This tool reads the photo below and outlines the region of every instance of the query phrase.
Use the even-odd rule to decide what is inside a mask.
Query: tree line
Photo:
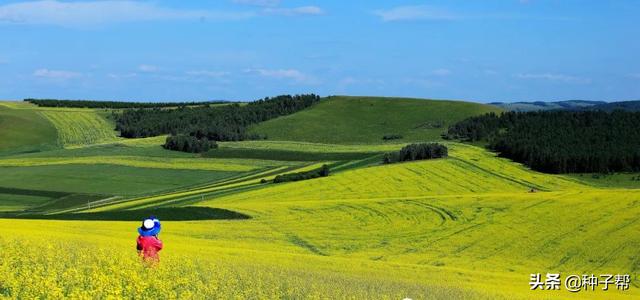
[[[429,159],[442,158],[448,157],[448,148],[442,144],[436,143],[420,143],[418,144],[411,144],[404,147],[399,151],[385,154],[382,162],[386,164],[399,162],[421,160]]]
[[[165,144],[165,148],[175,150],[188,149],[199,152],[207,147],[206,141],[236,141],[248,139],[259,139],[264,137],[247,133],[247,127],[250,125],[293,113],[309,107],[318,102],[321,98],[313,93],[304,95],[284,95],[271,98],[266,98],[242,105],[238,103],[218,106],[182,107],[175,109],[136,109],[126,110],[121,113],[113,113],[116,121],[116,130],[120,131],[121,136],[128,138],[140,138],[167,134],[171,135]]]
[[[536,112],[509,112],[498,114],[492,113],[466,119],[451,126],[443,137],[450,139],[457,139],[465,141],[486,141],[489,149],[499,153],[499,155],[522,163],[535,170],[550,173],[603,173],[625,171],[640,171],[640,112],[615,111],[611,112],[599,111],[538,111]]]
[[[297,181],[312,179],[322,177],[327,177],[330,173],[330,169],[328,165],[324,164],[320,168],[304,172],[290,173],[286,174],[278,175],[274,178],[273,183],[279,183]],[[263,179],[262,183],[266,183],[266,179]]]
[[[212,101],[190,102],[132,102],[110,101],[79,100],[41,99],[28,98],[23,101],[29,102],[41,107],[57,107],[80,108],[118,109],[141,108],[160,108],[173,107],[196,106],[204,106],[208,105],[230,103],[227,101]]]

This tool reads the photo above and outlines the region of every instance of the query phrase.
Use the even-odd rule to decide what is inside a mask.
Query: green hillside
[[[111,142],[119,140],[112,121],[107,118],[109,111],[104,110],[77,108],[42,108],[26,102],[0,102],[0,155],[23,152],[33,152],[51,150],[58,148],[80,147],[86,145]]]
[[[76,110],[56,109],[42,109],[38,112],[48,119],[55,126],[58,131],[58,143],[65,147],[69,147],[93,144],[117,140],[117,133],[114,129],[115,126],[108,121],[97,111],[88,109],[84,110],[74,109]]]
[[[283,140],[343,144],[382,143],[384,135],[402,135],[402,139],[393,141],[404,142],[439,139],[441,133],[451,124],[468,117],[494,111],[502,111],[494,106],[468,102],[431,100],[399,98],[335,96],[323,101],[311,108],[288,116],[282,117],[258,124],[251,129],[254,133],[266,135],[269,140]]]
[[[13,152],[29,152],[55,148],[57,144],[57,131],[53,124],[33,110],[19,109],[11,108],[15,103],[0,102],[0,155]]]

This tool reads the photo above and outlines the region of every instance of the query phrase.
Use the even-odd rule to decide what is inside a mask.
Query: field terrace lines
[[[85,164],[89,165],[98,164],[109,164],[145,168],[173,169],[196,170],[223,171],[236,171],[243,172],[250,171],[274,165],[287,164],[279,162],[254,160],[222,159],[203,159],[181,158],[146,157],[134,156],[87,156],[83,157],[34,157],[12,158],[0,159],[0,166],[9,167],[20,167],[73,164]]]
[[[362,153],[371,152],[375,153],[380,152],[396,151],[402,148],[406,143],[365,144],[341,145],[343,144],[329,144],[305,142],[287,141],[250,141],[228,142],[220,142],[220,148],[239,149],[268,150],[276,150],[299,151],[305,152],[340,153]]]
[[[162,194],[130,199],[120,199],[111,203],[105,203],[104,205],[88,210],[78,209],[88,212],[92,212],[105,211],[119,209],[138,209],[162,206],[172,206],[200,202],[204,199],[210,200],[212,196],[220,194],[233,193],[253,188],[260,188],[261,179],[271,180],[277,175],[290,172],[298,172],[316,168],[322,163],[315,163],[313,164],[307,164],[273,167],[259,170],[236,177],[208,185],[199,186],[173,192]]]
[[[472,269],[505,271],[516,266],[522,272],[529,272],[536,268],[577,271],[583,268],[596,271],[630,271],[629,259],[637,256],[640,237],[631,233],[640,230],[640,224],[635,216],[640,210],[640,205],[634,204],[640,195],[640,191],[628,190],[614,191],[620,201],[607,200],[612,191],[594,189],[589,191],[522,193],[452,196],[439,196],[408,200],[399,199],[379,200],[326,200],[308,201],[227,203],[221,207],[238,211],[252,210],[256,215],[254,221],[286,234],[293,234],[326,255],[366,258],[395,262],[411,262],[419,264],[442,264]],[[571,254],[567,259],[558,253]],[[609,243],[600,244],[603,239]]]
[[[455,195],[497,193],[527,193],[532,188],[548,190],[563,190],[592,189],[566,177],[543,174],[528,170],[507,160],[486,154],[485,150],[476,147],[456,145],[451,152],[450,158],[427,161],[412,162],[377,166],[347,170],[327,177],[301,182],[297,182],[271,186],[265,189],[246,192],[215,200],[232,203],[257,200],[269,202],[290,201],[356,199],[400,199],[439,195]]]
[[[91,110],[83,111],[42,110],[38,112],[52,122],[58,131],[58,135],[59,143],[65,147],[83,145],[88,145],[97,143],[117,140],[115,126],[101,116],[96,112]]]

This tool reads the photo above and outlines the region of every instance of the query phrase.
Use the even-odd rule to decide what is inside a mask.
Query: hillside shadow
[[[154,208],[134,210],[121,210],[100,212],[82,213],[71,213],[46,215],[32,214],[22,214],[8,213],[0,214],[0,218],[25,219],[67,220],[79,220],[92,221],[96,220],[105,221],[139,221],[150,216],[154,216],[163,221],[185,221],[208,220],[244,220],[252,218],[248,215],[225,209],[205,207],[165,207],[161,208]]]

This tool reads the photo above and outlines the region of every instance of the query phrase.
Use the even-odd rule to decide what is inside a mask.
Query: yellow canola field
[[[234,195],[221,199],[212,199],[212,202],[233,202],[259,199],[266,202],[277,201],[325,200],[346,199],[381,199],[422,197],[432,195],[459,195],[464,194],[528,192],[532,189],[545,190],[592,189],[569,177],[549,175],[532,171],[505,159],[500,158],[478,147],[459,144],[449,144],[449,159],[441,159],[376,166],[351,170],[336,174],[329,177],[291,183]]]
[[[208,198],[194,205],[227,209],[251,215],[249,220],[164,221],[161,237],[165,243],[160,266],[150,269],[142,266],[133,250],[138,222],[103,221],[0,220],[0,295],[18,298],[122,298],[203,299],[415,299],[636,299],[640,297],[640,283],[637,279],[640,253],[640,190],[594,188],[569,177],[534,172],[473,146],[449,144],[450,158],[370,167],[344,171],[325,178],[280,184],[264,184],[243,192]],[[632,278],[629,291],[608,290],[571,293],[563,288],[558,291],[530,291],[529,281],[531,273],[590,274],[629,274]],[[100,209],[148,207],[158,200],[151,197]],[[246,183],[230,181],[229,186]],[[223,185],[206,189],[220,189]]]
[[[399,266],[392,268],[370,262],[335,259],[301,253],[284,244],[292,253],[237,248],[232,244],[220,246],[201,234],[210,231],[207,227],[223,224],[233,226],[232,222],[201,222],[193,223],[165,222],[165,232],[161,236],[165,244],[160,264],[154,267],[148,267],[140,261],[135,252],[135,222],[101,222],[81,221],[69,222],[0,220],[0,273],[4,275],[0,280],[0,295],[14,298],[71,299],[268,299],[401,299],[409,296],[430,295],[440,297],[456,296],[460,297],[479,296],[489,299],[486,295],[455,286],[437,286],[416,282],[415,275],[424,270],[436,275],[432,268],[416,268],[412,266]],[[247,237],[265,233],[269,239],[268,232],[247,233]],[[9,223],[16,228],[7,231]]]
[[[638,276],[635,261],[638,254],[640,224],[634,222],[640,210],[637,191],[618,190],[614,199],[609,192],[596,190],[588,192],[555,192],[413,199],[280,202],[247,202],[220,206],[251,214],[253,220],[164,222],[161,237],[165,243],[159,268],[150,269],[143,268],[135,255],[134,242],[139,222],[0,220],[0,270],[5,276],[0,286],[0,293],[29,298],[47,295],[76,298],[130,297],[144,290],[145,297],[162,298],[288,299],[295,298],[326,299],[492,299],[633,299],[640,296],[635,278],[629,291],[599,291],[574,294],[566,291],[529,291],[530,273],[557,272],[563,274],[631,274],[632,278]]]

